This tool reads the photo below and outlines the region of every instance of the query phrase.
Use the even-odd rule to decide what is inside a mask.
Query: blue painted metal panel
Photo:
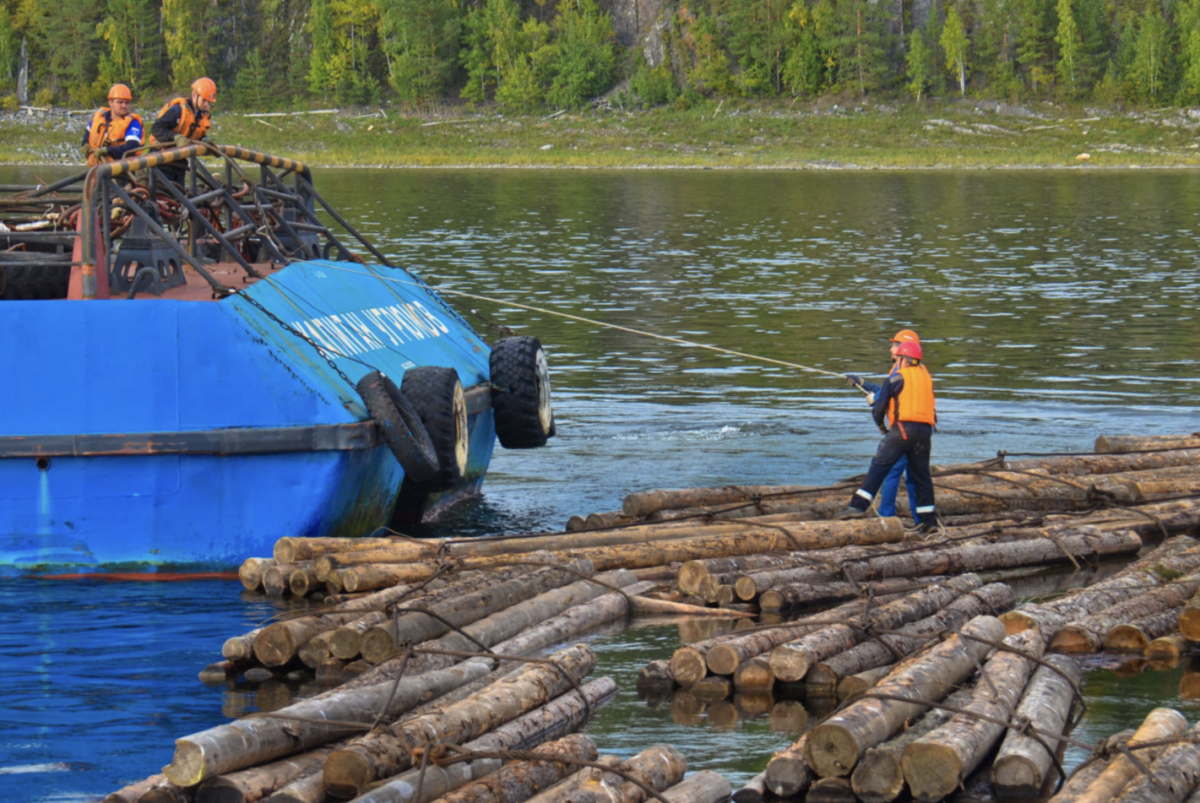
[[[214,303],[155,300],[95,302],[8,302],[0,307],[0,339],[20,346],[6,351],[0,363],[7,380],[0,388],[0,433],[21,435],[192,431],[230,427],[273,427],[352,422],[367,419],[361,399],[313,347],[241,297]],[[279,536],[361,535],[388,521],[404,472],[385,446],[366,450],[238,456],[176,455],[54,458],[44,471],[31,459],[0,459],[0,576],[26,572],[229,570],[250,555],[267,555]],[[245,295],[325,349],[352,383],[375,368],[398,380],[409,366],[436,365],[456,368],[465,387],[488,380],[488,348],[468,326],[406,272],[319,260],[293,265],[252,286]],[[491,410],[471,417],[469,471],[457,495],[479,489],[495,444]]]

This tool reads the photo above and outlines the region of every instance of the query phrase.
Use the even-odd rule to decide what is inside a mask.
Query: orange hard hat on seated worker
[[[903,356],[918,361],[922,360],[922,349],[919,342],[914,340],[901,342],[898,346],[896,352],[897,356]]]
[[[205,100],[212,102],[216,101],[217,88],[215,82],[211,79],[207,77],[201,77],[194,82],[191,86],[192,90]]]
[[[123,84],[118,83],[112,86],[109,91],[107,98],[110,100],[117,99],[128,100],[132,101],[132,96],[130,88]]]
[[[895,343],[914,342],[919,342],[919,337],[915,331],[908,329],[902,329],[893,336],[890,341]]]

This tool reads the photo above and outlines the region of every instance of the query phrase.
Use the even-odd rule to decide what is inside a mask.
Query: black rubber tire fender
[[[386,376],[378,371],[371,371],[358,381],[356,388],[372,418],[378,425],[383,439],[404,470],[406,475],[415,482],[427,482],[437,476],[439,469],[438,459],[429,435],[420,418],[399,388]]]
[[[502,339],[492,347],[489,364],[492,388],[491,397],[497,435],[502,447],[514,449],[542,447],[555,432],[553,411],[550,396],[550,384],[547,360],[539,340],[535,337],[519,336]]]
[[[432,442],[440,467],[438,475],[426,484],[431,490],[453,489],[462,479],[466,470],[469,454],[469,437],[465,395],[459,376],[454,369],[435,366],[422,366],[407,370],[402,378],[401,391],[418,414]]]
[[[56,264],[15,266],[6,266],[1,262],[5,272],[4,288],[0,298],[6,300],[48,300],[63,299],[67,298],[71,267],[67,265]]]

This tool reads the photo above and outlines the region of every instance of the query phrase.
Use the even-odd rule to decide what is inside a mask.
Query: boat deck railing
[[[163,288],[182,284],[182,266],[188,265],[210,285],[214,299],[237,292],[207,270],[205,258],[240,266],[245,283],[264,277],[254,263],[288,264],[298,260],[325,258],[362,262],[340,235],[318,218],[318,208],[328,214],[349,237],[364,247],[382,266],[395,267],[315,190],[308,166],[299,161],[237,147],[199,142],[188,146],[169,148],[92,167],[84,178],[80,214],[82,299],[97,298],[97,271],[105,272],[110,289],[135,295],[140,289],[161,293]],[[221,167],[211,171],[204,158],[220,159]],[[171,178],[162,168],[175,164]],[[120,248],[113,248],[114,241],[124,238]],[[56,184],[39,191],[51,192]]]

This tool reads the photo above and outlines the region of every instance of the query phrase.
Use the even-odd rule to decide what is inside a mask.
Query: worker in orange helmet
[[[132,95],[129,87],[123,84],[115,84],[110,89],[108,95],[109,106],[100,108],[90,121],[83,135],[81,146],[89,167],[122,158],[131,151],[135,151],[144,145],[144,133],[142,117],[131,112]]]
[[[216,101],[217,91],[215,81],[203,76],[192,83],[190,97],[178,97],[168,102],[159,112],[151,131],[153,141],[163,143],[172,142],[177,147],[182,147],[204,139],[211,126],[211,111]],[[181,163],[170,163],[160,168],[173,181],[182,181],[187,168]]]
[[[878,496],[878,514],[883,517],[895,516],[897,512],[896,501],[901,477],[905,477],[908,461],[906,456],[901,456],[893,466],[881,486]],[[890,356],[893,364],[889,373],[889,377],[897,370],[896,363],[898,345],[905,342],[920,342],[917,333],[910,329],[901,329],[890,340]],[[846,378],[851,386],[860,388],[867,392],[868,404],[872,404],[875,396],[881,390],[881,386],[862,379],[858,375],[850,374]],[[910,514],[913,518],[914,524],[919,523],[916,514],[916,487],[910,473],[906,478],[906,486],[910,507]]]
[[[935,401],[932,378],[923,363],[923,349],[918,340],[898,342],[895,348],[895,368],[886,381],[873,396],[872,413],[877,424],[883,429],[885,417],[890,425],[871,462],[865,481],[852,497],[848,506],[834,518],[841,519],[859,518],[865,515],[876,493],[895,464],[902,457],[907,457],[907,469],[916,487],[916,503],[914,514],[919,522],[909,533],[923,536],[938,529],[930,465],[931,439],[936,423]]]

